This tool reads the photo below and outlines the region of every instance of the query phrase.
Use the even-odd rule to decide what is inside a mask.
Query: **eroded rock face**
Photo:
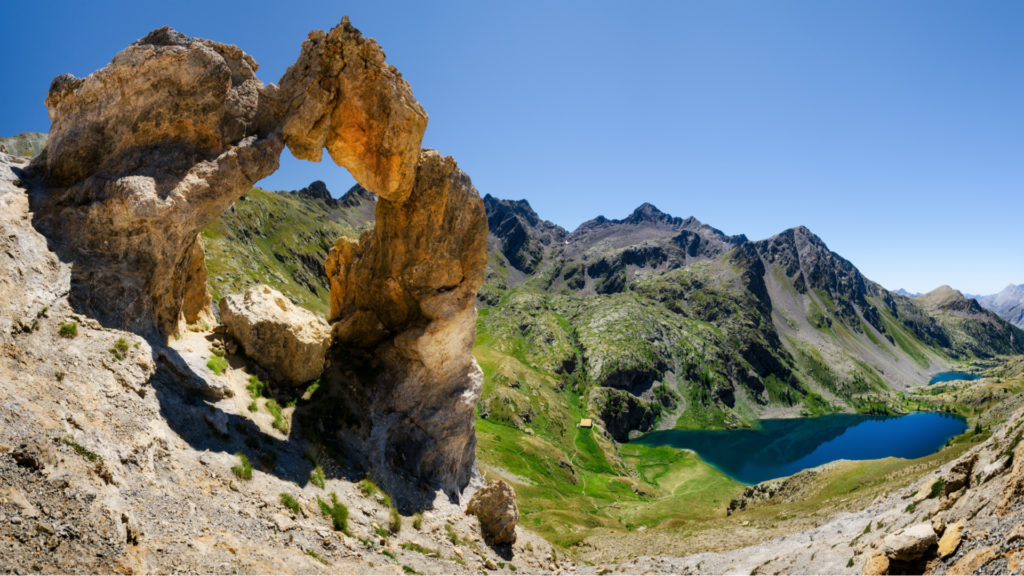
[[[71,301],[105,323],[148,335],[175,334],[187,314],[196,320],[210,304],[204,288],[197,287],[202,249],[196,245],[199,231],[260,179],[275,171],[284,142],[275,128],[279,121],[270,90],[255,77],[256,63],[237,47],[188,37],[164,27],[130,45],[102,69],[82,79],[62,74],[53,81],[46,101],[52,122],[46,151],[32,164],[49,189],[35,195],[38,228],[54,242],[61,257],[74,262]]]
[[[376,227],[364,233],[358,242],[339,240],[325,264],[331,283],[331,308],[335,341],[345,355],[355,347],[375,359],[378,376],[359,385],[373,415],[372,424],[357,431],[376,456],[375,467],[400,467],[417,477],[437,480],[452,496],[462,491],[473,473],[475,460],[474,406],[482,388],[482,374],[472,355],[476,314],[473,300],[483,281],[486,258],[486,217],[482,201],[471,182],[452,160],[428,149],[421,153],[414,188],[405,202],[397,203],[381,197],[376,210]]]
[[[474,494],[470,500],[466,510],[467,514],[476,515],[479,519],[486,539],[493,544],[511,544],[515,542],[516,538],[515,528],[519,519],[519,515],[514,492],[510,485],[503,480],[491,481],[483,488]]]
[[[365,38],[346,18],[327,34],[318,30],[310,34],[296,63],[289,68],[281,80],[281,97],[288,112],[283,125],[283,131],[288,147],[296,157],[319,162],[325,146],[335,163],[346,167],[363,187],[394,202],[403,202],[412,188],[422,138],[429,117],[413,96],[411,89],[396,69],[385,62],[385,54],[373,39]]]
[[[319,377],[323,370],[326,353],[330,343],[330,331],[328,325],[314,314],[293,304],[280,292],[264,285],[249,287],[244,294],[232,295],[222,298],[219,304],[221,319],[231,335],[241,344],[246,354],[266,369],[275,381],[291,385],[304,383]]]

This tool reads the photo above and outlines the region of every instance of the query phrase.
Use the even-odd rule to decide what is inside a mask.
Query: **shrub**
[[[932,484],[928,498],[935,498],[941,495],[944,487],[944,480],[940,478]]]
[[[335,530],[347,533],[348,510],[346,506],[338,501],[336,494],[332,492],[329,494],[332,504],[328,504],[319,498],[317,500],[320,508],[323,515],[331,520]]]
[[[297,515],[302,515],[302,510],[300,504],[290,495],[286,493],[280,493],[279,496],[282,503],[285,506]]]
[[[59,330],[59,335],[64,338],[76,338],[78,331],[78,327],[77,323],[73,322],[67,323],[62,323]]]
[[[357,487],[360,491],[364,497],[371,497],[378,493],[379,489],[373,481],[368,478],[365,478],[357,484]]]
[[[422,529],[423,519],[422,513],[418,513],[414,515],[413,524],[413,528],[418,531]]]
[[[228,361],[222,356],[215,354],[214,353],[207,363],[207,367],[218,376],[222,376],[229,365]]]
[[[325,478],[324,473],[320,465],[316,465],[314,469],[310,473],[310,482],[321,489],[325,489]]]
[[[323,564],[328,566],[328,562],[317,553],[312,550],[306,550],[305,554],[317,560]]]
[[[117,360],[125,360],[129,346],[126,340],[122,337],[116,341],[114,346],[109,350],[115,358]]]
[[[231,470],[239,479],[248,480],[252,479],[252,467],[250,462],[246,456],[243,453],[239,452],[235,454],[240,458],[240,464],[232,467]]]
[[[102,461],[102,457],[97,454],[90,451],[84,447],[69,439],[63,438],[63,443],[71,447],[80,455],[92,462]]]
[[[282,413],[280,405],[273,399],[268,399],[265,405],[269,413],[273,416],[274,420],[272,424],[273,427],[286,434],[289,432],[290,428]]]

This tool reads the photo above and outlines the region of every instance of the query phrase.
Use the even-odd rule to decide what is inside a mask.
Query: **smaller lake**
[[[918,458],[936,452],[951,437],[961,433],[968,427],[962,418],[945,414],[916,412],[907,415],[892,417],[842,414],[811,418],[762,420],[760,429],[722,430],[668,430],[649,433],[633,441],[640,444],[693,450],[705,461],[733,479],[746,484],[754,484],[765,480],[786,476],[839,459],[856,460],[878,459],[887,457]]]
[[[968,373],[955,371],[948,372],[942,372],[935,375],[929,380],[929,385],[949,381],[966,380],[968,381],[981,379],[980,376]]]

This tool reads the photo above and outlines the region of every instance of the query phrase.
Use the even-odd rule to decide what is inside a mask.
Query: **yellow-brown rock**
[[[951,525],[947,526],[943,534],[938,543],[938,556],[941,558],[946,558],[955,552],[961,541],[964,525],[959,521]]]
[[[472,305],[483,280],[487,256],[486,245],[487,223],[483,203],[468,177],[450,157],[445,158],[432,149],[421,152],[414,189],[406,202],[398,203],[383,198],[377,203],[375,228],[364,233],[358,243],[345,239],[339,241],[328,257],[326,267],[331,283],[331,319],[336,320],[335,333],[340,342],[365,347],[376,345],[386,334],[394,335],[410,327],[450,318]]]
[[[394,202],[381,198],[376,208],[376,227],[364,233],[358,242],[340,240],[332,250],[325,265],[331,282],[331,311],[336,345],[344,355],[361,348],[374,360],[377,377],[360,383],[355,396],[364,399],[361,407],[374,415],[354,433],[365,445],[371,467],[382,471],[396,466],[416,477],[437,482],[453,497],[465,487],[475,470],[474,408],[482,387],[482,374],[472,355],[476,318],[475,297],[485,275],[487,223],[482,200],[469,179],[451,159],[427,149],[421,153],[415,183],[406,202]]]
[[[341,24],[327,33],[317,31],[310,33],[295,64],[288,69],[281,81],[281,97],[288,112],[283,125],[283,133],[289,150],[298,158],[319,161],[325,146],[335,163],[346,167],[363,187],[393,202],[403,202],[412,188],[422,139],[428,120],[427,114],[415,99],[408,84],[394,67],[386,64],[384,52],[373,39],[364,38],[346,17]]]
[[[878,553],[869,558],[865,563],[862,569],[862,575],[879,576],[886,575],[889,573],[890,561],[886,555]]]
[[[990,562],[1000,557],[998,546],[990,546],[982,548],[977,548],[967,553],[946,570],[946,574],[951,575],[965,575],[982,573],[982,569]]]
[[[491,544],[506,545],[513,544],[516,539],[515,529],[519,519],[519,514],[513,489],[508,483],[502,480],[498,480],[490,482],[471,497],[465,513],[478,516],[486,540]]]

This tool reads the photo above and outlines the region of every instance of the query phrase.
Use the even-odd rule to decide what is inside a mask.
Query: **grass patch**
[[[440,558],[440,554],[439,550],[424,547],[417,543],[413,542],[405,542],[400,545],[401,549],[417,552],[424,555],[428,555],[432,554],[436,555]]]
[[[944,479],[940,478],[933,483],[930,489],[928,497],[929,499],[937,497],[941,495],[945,484]]]
[[[312,550],[306,550],[305,553],[306,555],[311,557],[322,563],[324,566],[329,565],[329,563],[316,552]]]
[[[272,424],[275,429],[277,429],[283,433],[288,434],[290,430],[289,424],[283,415],[280,405],[273,399],[267,399],[265,406],[268,412],[272,415],[274,419]]]
[[[126,340],[122,337],[120,337],[109,351],[114,356],[116,360],[120,361],[126,358],[129,346]]]
[[[324,473],[320,465],[316,465],[314,469],[310,473],[310,482],[321,489],[325,489],[325,478]]]
[[[297,515],[303,515],[301,507],[299,503],[290,495],[286,493],[280,493],[279,496],[282,504],[293,512]]]
[[[257,399],[264,395],[265,384],[255,375],[250,375],[246,387],[252,399],[252,401],[248,407],[249,411],[254,413],[258,411],[258,406]]]
[[[62,442],[76,451],[80,455],[92,462],[102,461],[102,457],[77,443],[65,437]]]
[[[406,565],[402,565],[402,567],[403,571],[407,574],[421,574],[421,573],[410,567]]]
[[[222,355],[213,354],[207,363],[207,367],[218,376],[222,376],[229,366],[228,362]]]
[[[338,501],[336,494],[332,492],[329,496],[331,501],[331,505],[318,498],[317,499],[318,504],[323,515],[331,520],[334,529],[347,534],[348,509],[345,505]]]
[[[251,480],[252,476],[252,467],[250,462],[246,456],[242,452],[237,452],[236,455],[240,460],[240,464],[233,466],[231,469],[235,476],[244,480]]]
[[[413,528],[418,531],[422,529],[423,519],[422,513],[415,513],[413,521]]]
[[[77,323],[73,322],[67,323],[62,323],[60,327],[59,332],[60,337],[67,338],[75,338],[78,333],[78,327]]]

